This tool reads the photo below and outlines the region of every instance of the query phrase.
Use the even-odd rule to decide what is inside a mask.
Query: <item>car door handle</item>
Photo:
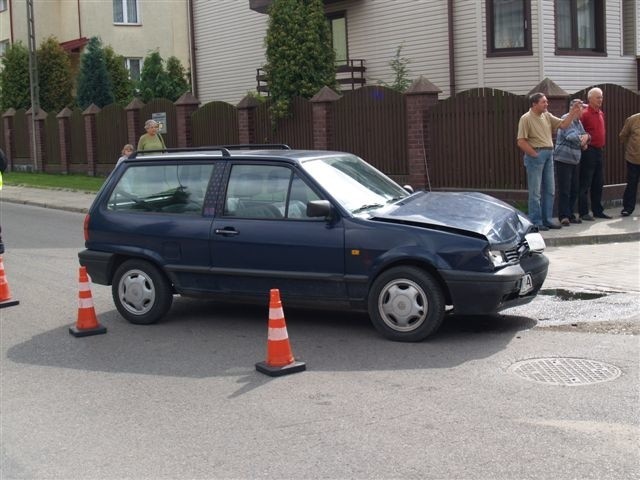
[[[216,229],[215,228],[214,233],[218,235],[229,236],[237,235],[240,233],[232,227],[227,227],[223,229]]]

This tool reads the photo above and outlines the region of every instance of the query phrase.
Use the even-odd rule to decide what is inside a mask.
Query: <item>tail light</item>
[[[84,239],[86,243],[89,239],[89,226],[90,216],[88,213],[85,217],[83,227],[84,235]]]

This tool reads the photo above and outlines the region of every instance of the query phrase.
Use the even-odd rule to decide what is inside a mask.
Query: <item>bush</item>
[[[133,98],[134,84],[130,78],[129,73],[125,65],[125,60],[123,56],[116,53],[110,45],[103,49],[107,71],[111,80],[114,98],[115,102],[125,107]]]
[[[70,58],[66,51],[62,48],[55,37],[49,37],[43,41],[37,51],[38,72],[39,80],[39,93],[40,107],[47,112],[58,112],[67,106],[71,105],[73,101],[72,91],[73,89],[73,82]]]
[[[19,109],[23,108],[27,110],[31,106],[29,71],[29,56],[27,48],[20,42],[16,42],[7,49],[4,56],[1,61],[2,67],[0,74],[0,107],[3,112],[10,108]]]

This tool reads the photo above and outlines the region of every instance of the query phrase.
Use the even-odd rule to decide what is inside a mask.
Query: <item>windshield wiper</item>
[[[367,210],[375,208],[380,208],[384,206],[381,204],[366,204],[352,211],[353,214],[360,213]]]

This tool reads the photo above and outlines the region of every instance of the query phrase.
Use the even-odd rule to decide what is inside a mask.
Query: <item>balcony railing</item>
[[[354,90],[366,84],[366,80],[365,76],[366,70],[364,59],[352,59],[345,62],[339,62],[336,66],[336,79],[342,90]],[[269,91],[266,74],[263,68],[258,68],[256,76],[257,86],[257,92],[263,94],[268,95]]]

